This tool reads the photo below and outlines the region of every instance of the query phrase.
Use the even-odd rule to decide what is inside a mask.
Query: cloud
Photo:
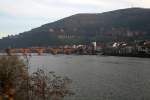
[[[73,14],[82,12],[81,13],[86,12],[84,13],[91,12],[100,12],[104,11],[113,10],[119,8],[129,7],[132,5],[143,7],[149,7],[150,5],[150,1],[146,0],[109,0],[0,0],[0,11],[5,12],[14,16],[29,17],[34,17],[39,18],[37,17],[43,18],[50,17],[54,17],[58,18],[59,15],[60,17],[60,18]]]
[[[150,6],[150,1],[148,0],[130,0],[130,3],[132,3],[132,5],[136,7],[140,7],[149,8]]]
[[[113,10],[118,9],[132,7],[130,6],[139,7],[150,7],[150,0],[0,0],[0,22],[6,23],[2,25],[0,25],[0,32],[9,33],[13,33],[13,34],[29,30],[30,29],[39,26],[43,24],[57,20],[62,18],[68,16],[78,13],[98,13]],[[9,27],[9,31],[8,29]]]

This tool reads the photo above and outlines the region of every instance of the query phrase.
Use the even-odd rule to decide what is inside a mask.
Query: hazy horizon
[[[28,31],[33,28],[41,26],[41,25],[55,21],[65,17],[80,13],[100,13],[114,10],[127,8],[136,7],[145,8],[149,8],[150,6],[150,1],[146,0],[100,0],[75,0],[77,1],[69,0],[23,0],[12,0],[14,1],[6,0],[0,0],[1,4],[0,5],[0,20],[2,24],[0,26],[0,38],[8,35],[12,35],[20,33],[26,31]]]

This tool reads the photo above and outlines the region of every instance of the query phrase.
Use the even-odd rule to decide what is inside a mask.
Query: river
[[[30,57],[30,62],[31,66],[30,71],[35,71],[38,67],[46,69],[44,70],[55,71],[57,75],[58,74],[63,76],[67,76],[73,80],[72,86],[75,93],[75,95],[70,97],[66,97],[65,100],[150,100],[150,59],[148,58],[144,58],[124,57],[102,56],[76,55],[46,55],[44,56],[34,56]]]

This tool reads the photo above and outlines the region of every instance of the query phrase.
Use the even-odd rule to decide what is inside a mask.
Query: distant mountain
[[[23,33],[18,34],[20,35],[10,36],[6,37],[0,40],[0,48],[15,47],[23,47],[42,46],[49,46],[60,45],[71,44],[88,43],[92,41],[104,42],[119,41],[131,41],[135,39],[139,39],[142,40],[144,39],[149,40],[150,38],[150,9],[136,8],[129,8],[127,9],[122,9],[108,12],[92,14],[78,14],[59,20],[55,22],[46,24],[39,27]]]

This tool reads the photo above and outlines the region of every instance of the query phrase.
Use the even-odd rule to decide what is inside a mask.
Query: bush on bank
[[[72,81],[67,77],[62,77],[57,75],[53,72],[46,72],[42,69],[36,69],[38,70],[30,75],[29,74],[27,69],[28,67],[26,63],[18,57],[16,56],[1,56],[0,59],[0,100],[62,100],[65,96],[69,95],[69,96],[73,94],[73,93],[70,88],[70,85]]]

